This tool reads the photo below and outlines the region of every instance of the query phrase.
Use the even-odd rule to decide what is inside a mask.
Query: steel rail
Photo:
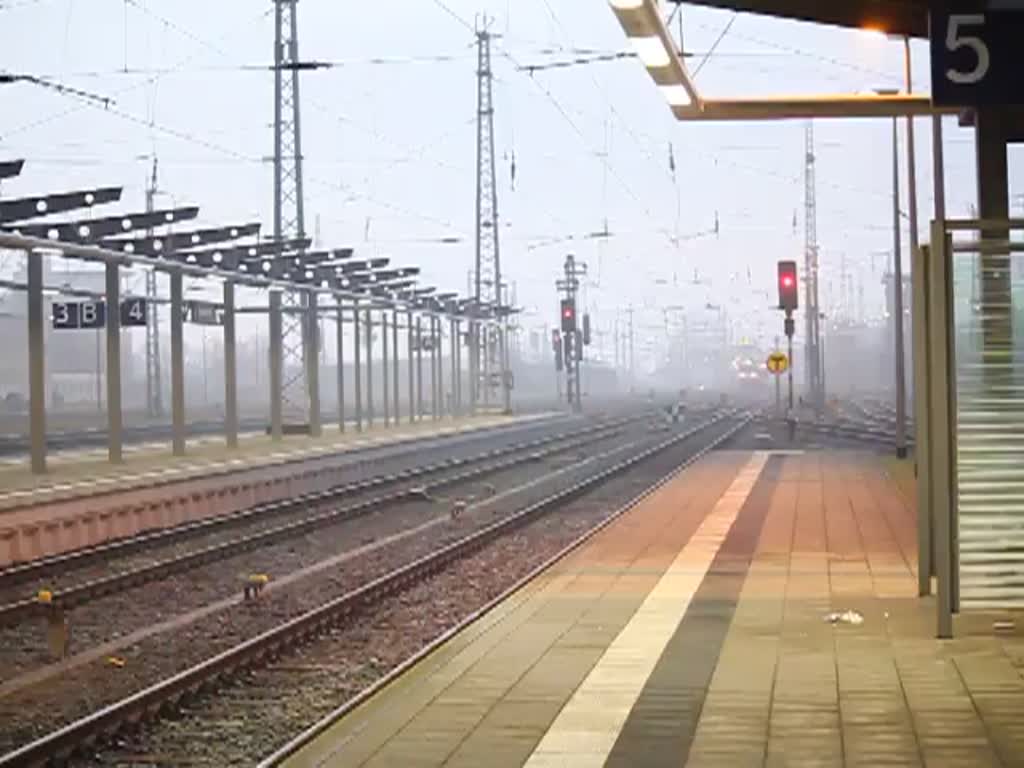
[[[297,470],[304,464],[321,461],[337,460],[335,465],[342,466],[362,460],[367,453],[384,452],[393,457],[413,453],[425,444],[441,445],[448,442],[469,442],[490,436],[535,429],[546,424],[580,420],[563,414],[542,416],[528,421],[498,424],[443,434],[432,433],[412,436],[392,442],[345,448],[344,442],[337,445],[337,449],[318,453],[284,458],[265,463],[240,466],[229,465],[211,466],[205,474],[153,480],[142,485],[119,488],[105,488],[77,494],[73,497],[78,500],[102,498],[141,488],[152,489],[169,487],[189,480],[219,478],[229,478],[234,475],[242,475],[258,470],[277,470],[294,466]],[[59,497],[55,499],[28,500],[23,504],[0,509],[0,517],[15,510],[22,510],[51,505],[56,501],[66,501],[71,497]]]
[[[274,768],[293,755],[348,714],[399,678],[454,637],[479,620],[584,544],[642,501],[647,498],[743,428],[746,423],[741,423],[692,455],[670,473],[660,478],[577,538],[553,556],[523,577],[510,587],[402,662],[373,684],[345,702],[274,752],[261,760],[256,768]]]
[[[0,757],[0,768],[41,766],[67,759],[77,750],[103,738],[115,735],[124,725],[136,726],[141,721],[160,717],[161,713],[175,707],[184,698],[263,660],[276,658],[318,635],[348,616],[433,575],[454,561],[472,554],[508,532],[517,529],[548,510],[557,509],[610,479],[729,418],[718,415],[699,426],[674,436],[602,470],[515,513],[458,540],[236,646]],[[741,418],[714,442],[720,445],[749,423],[750,416]]]
[[[896,444],[895,437],[883,427],[874,427],[870,425],[853,424],[840,422],[836,423],[826,423],[806,422],[798,424],[798,430],[802,429],[815,431],[821,433],[857,440],[881,443],[887,446]],[[907,435],[907,445],[913,445],[914,441],[912,435]]]
[[[582,437],[564,439],[539,453],[531,445],[506,454],[501,448],[494,452],[506,456],[492,463],[475,466],[418,488],[405,488],[224,542],[207,546],[170,559],[147,564],[127,571],[96,579],[52,593],[45,604],[33,597],[0,606],[0,627],[16,624],[32,617],[43,615],[55,609],[68,610],[112,594],[200,566],[296,537],[318,528],[354,519],[379,510],[382,506],[411,501],[450,486],[605,439],[616,432],[621,425],[587,428]],[[300,507],[311,502],[324,503],[344,495],[339,493],[313,494],[311,498],[295,501],[293,506]],[[425,474],[440,473],[451,468],[443,465],[429,470]],[[382,479],[369,480],[369,488],[388,484]]]
[[[0,569],[0,589],[8,588],[32,579],[42,577],[55,570],[81,567],[90,563],[166,545],[219,530],[249,523],[254,520],[289,514],[307,505],[326,502],[340,497],[415,479],[432,473],[491,459],[511,453],[568,439],[629,421],[625,418],[600,423],[582,430],[566,431],[528,441],[522,441],[460,459],[451,459],[352,482],[274,502],[266,502],[227,514],[214,516],[164,529],[144,532],[133,536],[55,555],[48,556]]]

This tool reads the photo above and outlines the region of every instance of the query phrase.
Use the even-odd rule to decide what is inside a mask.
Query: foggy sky
[[[517,284],[519,304],[540,313],[524,318],[527,326],[552,322],[556,305],[553,283],[569,250],[591,265],[587,299],[601,327],[632,302],[646,324],[661,323],[660,306],[724,303],[751,328],[778,322],[764,307],[778,258],[803,258],[803,122],[693,125],[676,122],[639,62],[629,60],[527,74],[515,66],[572,58],[570,49],[625,50],[628,44],[610,9],[602,0],[444,0],[470,26],[483,10],[494,16],[496,131],[503,266],[507,279]],[[151,154],[160,157],[162,204],[197,203],[206,223],[272,221],[272,72],[238,69],[242,65],[267,65],[272,59],[273,19],[270,2],[165,0],[8,0],[0,3],[0,70],[45,76],[117,100],[110,110],[27,84],[0,88],[0,158],[26,157],[24,176],[4,186],[5,196],[86,185],[125,184],[124,206],[141,209]],[[303,0],[299,4],[301,58],[349,63],[302,76],[307,229],[312,235],[319,216],[321,240],[327,246],[354,245],[360,254],[391,255],[396,265],[422,264],[426,283],[464,292],[473,258],[476,66],[472,32],[432,0],[368,3],[349,0]],[[696,79],[708,95],[857,91],[902,83],[902,44],[862,33],[740,15]],[[892,247],[890,121],[817,121],[818,221],[824,303],[837,294],[840,264],[859,272],[873,310],[881,307],[880,276]],[[974,198],[972,134],[945,122],[949,214],[966,214]],[[684,42],[695,68],[733,14],[684,8]],[[922,232],[932,211],[930,124],[920,120],[917,135]],[[915,88],[928,89],[927,44],[914,43]],[[602,230],[606,219],[614,238],[536,246],[552,239]],[[454,235],[464,240],[453,247],[415,241]],[[513,153],[518,171],[514,191],[509,174]],[[717,212],[720,236],[698,236],[713,228]],[[669,238],[675,233],[686,239],[677,249]],[[669,172],[670,144],[677,170]],[[370,57],[398,60],[371,65]]]

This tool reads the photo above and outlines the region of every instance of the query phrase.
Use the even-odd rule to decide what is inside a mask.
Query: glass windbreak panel
[[[953,278],[956,378],[956,433],[961,601],[965,607],[1024,606],[1024,315],[1024,254],[954,254]]]

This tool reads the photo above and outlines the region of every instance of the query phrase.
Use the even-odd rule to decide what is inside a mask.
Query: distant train
[[[763,383],[765,379],[765,373],[764,366],[751,356],[740,355],[733,359],[732,366],[737,384],[741,387],[751,387],[759,385]]]

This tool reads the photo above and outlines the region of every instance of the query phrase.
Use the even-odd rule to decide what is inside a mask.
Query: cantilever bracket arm
[[[671,72],[671,80],[681,84],[689,96],[692,108],[700,110],[704,109],[704,101],[692,77],[680,51],[659,11],[656,0],[644,0],[644,4],[651,8],[652,25],[654,29],[654,33],[658,36],[669,55],[669,68]],[[659,76],[658,70],[650,69],[651,75],[659,85],[670,84],[662,82],[663,78]]]
[[[800,118],[869,118],[907,116],[928,116],[938,114],[957,114],[957,109],[935,108],[927,95],[906,95],[852,94],[829,95],[785,95],[754,98],[720,99],[705,99],[700,106],[672,106],[673,112],[678,120],[711,121],[770,120]]]
[[[689,104],[699,109],[702,105],[702,99],[697,88],[660,12],[658,0],[609,0],[611,6],[628,38],[639,47],[638,52],[649,74],[658,86],[672,90],[681,87]],[[657,44],[651,45],[656,40]]]
[[[779,95],[753,98],[715,99],[702,96],[659,10],[658,0],[609,0],[610,5],[652,79],[666,97],[676,118],[682,121],[725,121],[770,120],[801,118],[860,118],[956,114],[958,110],[934,107],[928,95],[900,94],[871,94]]]

